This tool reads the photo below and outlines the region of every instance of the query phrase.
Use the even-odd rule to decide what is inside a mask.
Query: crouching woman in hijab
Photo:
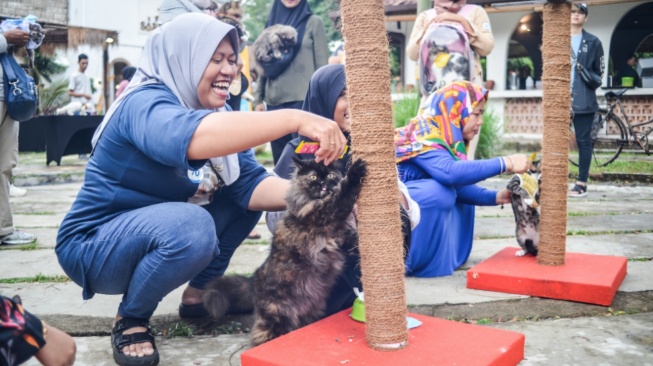
[[[86,168],[84,184],[58,232],[56,251],[60,263],[68,276],[83,288],[83,299],[90,299],[95,293],[123,295],[112,330],[113,359],[120,365],[157,365],[160,359],[148,321],[165,295],[189,281],[182,296],[182,309],[193,309],[199,313],[204,289],[209,280],[224,273],[234,251],[257,223],[263,210],[281,210],[285,208],[284,195],[289,186],[287,181],[270,175],[256,162],[251,148],[290,133],[298,133],[315,138],[321,144],[315,159],[328,165],[343,153],[347,141],[335,122],[298,110],[281,110],[267,113],[249,112],[224,112],[230,83],[236,75],[238,42],[236,29],[207,15],[194,13],[181,15],[154,31],[145,46],[142,62],[126,90],[111,107],[93,138],[94,149]],[[179,314],[193,316],[202,314]]]
[[[477,186],[479,182],[502,173],[523,173],[532,165],[526,155],[520,154],[475,161],[468,160],[467,151],[468,144],[478,132],[483,122],[483,115],[488,91],[468,81],[458,81],[447,85],[430,95],[423,110],[405,126],[397,129],[395,133],[395,140],[399,177],[407,186],[411,196],[420,206],[422,220],[412,233],[410,249],[406,261],[406,275],[420,277],[432,277],[449,275],[467,260],[471,252],[474,234],[475,205],[492,206],[510,202],[510,192],[506,189],[496,191]]]

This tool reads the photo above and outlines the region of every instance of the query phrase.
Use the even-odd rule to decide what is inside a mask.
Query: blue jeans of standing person
[[[98,227],[96,231],[77,245],[70,243],[64,247],[82,251],[76,255],[59,255],[73,261],[76,257],[84,267],[85,278],[70,278],[84,287],[85,292],[108,294],[124,294],[118,312],[123,317],[149,319],[164,296],[188,281],[195,288],[204,289],[211,279],[224,274],[234,252],[259,221],[262,212],[246,210],[234,204],[222,189],[215,194],[213,202],[205,206],[176,202],[156,204],[127,212]],[[74,263],[61,263],[64,268],[76,266]]]
[[[586,114],[574,114],[573,120],[573,124],[575,132],[576,141],[578,148],[578,162],[579,172],[577,180],[584,183],[588,182],[589,173],[593,151],[593,146],[591,136],[591,131],[595,113],[590,113]]]
[[[272,149],[274,165],[276,165],[287,143],[298,136],[295,132],[281,137],[278,139],[271,141],[271,149]],[[272,111],[282,109],[302,109],[303,101],[296,101],[279,104],[281,105],[273,106],[268,105],[267,108],[268,111]]]

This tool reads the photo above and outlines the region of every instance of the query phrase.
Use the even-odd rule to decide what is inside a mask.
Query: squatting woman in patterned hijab
[[[504,173],[524,173],[531,164],[527,156],[519,154],[483,160],[467,160],[467,143],[479,132],[488,98],[487,91],[469,82],[461,81],[447,85],[429,96],[427,106],[405,126],[395,130],[395,144],[399,176],[409,189],[410,195],[418,204],[421,210],[420,224],[413,230],[410,249],[406,262],[406,275],[420,277],[432,277],[449,275],[467,260],[472,249],[475,205],[494,206],[510,202],[510,193],[505,189],[496,191],[477,186],[480,181]]]

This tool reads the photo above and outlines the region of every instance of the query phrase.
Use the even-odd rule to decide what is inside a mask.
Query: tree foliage
[[[42,78],[50,82],[52,76],[59,74],[66,70],[66,67],[56,62],[54,58],[48,56],[42,55],[38,49],[36,49],[34,63],[37,76],[36,78],[37,84],[40,83],[40,79]]]
[[[267,0],[243,0],[244,15],[244,23],[246,28],[250,35],[250,41],[253,42],[263,30],[273,3],[273,1]],[[342,39],[341,33],[335,27],[329,16],[329,12],[339,9],[339,5],[337,0],[307,0],[313,13],[321,17],[324,23],[327,37],[327,41],[333,41]]]

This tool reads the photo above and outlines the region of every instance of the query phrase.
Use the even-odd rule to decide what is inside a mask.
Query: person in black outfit
[[[622,77],[631,77],[634,79],[633,86],[638,87],[642,87],[641,79],[636,69],[636,66],[638,62],[638,58],[635,54],[631,54],[627,60],[625,66],[621,69],[619,71],[615,76],[615,85],[622,85]]]
[[[598,79],[602,79],[605,66],[603,48],[599,38],[584,30],[583,26],[587,19],[588,9],[585,4],[576,4],[571,13],[572,76],[572,105],[573,123],[579,154],[579,171],[577,182],[568,194],[569,197],[583,197],[587,195],[587,184],[593,149],[591,137],[591,129],[595,114],[598,110],[598,104],[595,90],[601,85],[591,85],[581,77],[579,70],[583,68]]]

